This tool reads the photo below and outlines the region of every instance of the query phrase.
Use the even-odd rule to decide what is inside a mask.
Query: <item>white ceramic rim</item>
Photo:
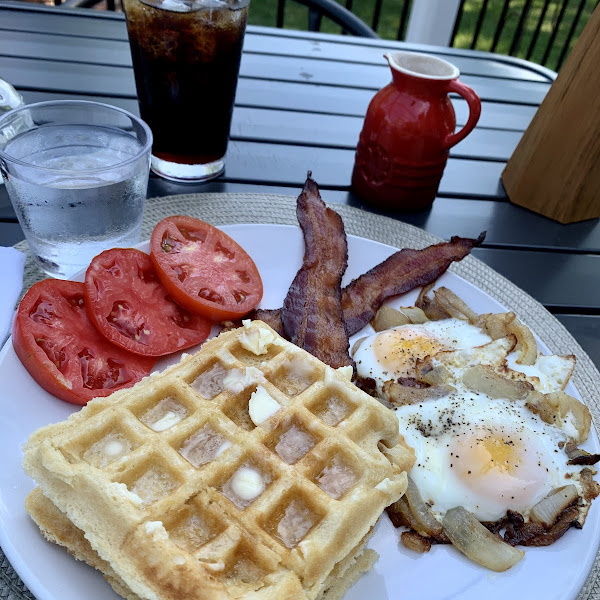
[[[438,57],[422,53],[399,51],[384,54],[390,65],[394,69],[400,72],[419,78],[424,79],[446,81],[457,79],[460,74],[460,70],[453,64],[445,60]],[[415,70],[403,65],[399,61],[403,59],[417,59],[426,64],[445,70],[448,74],[435,75]]]

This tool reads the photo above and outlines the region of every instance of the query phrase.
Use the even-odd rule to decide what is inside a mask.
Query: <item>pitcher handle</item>
[[[481,103],[480,99],[473,89],[461,82],[455,79],[450,81],[448,85],[448,91],[457,93],[466,100],[469,108],[469,116],[467,122],[463,128],[457,132],[452,134],[447,137],[444,143],[445,150],[449,149],[464,139],[473,129],[479,120],[481,112]]]

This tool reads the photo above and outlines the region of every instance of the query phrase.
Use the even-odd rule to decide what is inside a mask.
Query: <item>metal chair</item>
[[[308,31],[320,31],[322,19],[326,17],[341,27],[345,33],[361,37],[376,38],[380,37],[369,26],[353,13],[333,0],[292,0],[307,7],[309,12],[308,17]],[[55,0],[56,5],[62,8],[92,8],[103,0]],[[282,28],[286,0],[278,0],[277,11],[277,26]],[[107,0],[107,10],[115,10],[115,0]]]
[[[377,38],[379,37],[372,28],[353,13],[333,0],[292,0],[309,8],[308,22],[308,31],[320,31],[322,18],[326,17],[341,27],[344,32],[360,37]],[[286,0],[278,0],[277,26],[282,27]]]

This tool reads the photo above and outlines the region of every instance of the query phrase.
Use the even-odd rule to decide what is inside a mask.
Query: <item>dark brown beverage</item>
[[[249,1],[190,0],[168,0],[164,2],[149,0],[124,0],[130,44],[141,116],[151,128],[154,136],[152,167],[158,174],[174,179],[205,179],[216,176],[222,171],[228,141]]]

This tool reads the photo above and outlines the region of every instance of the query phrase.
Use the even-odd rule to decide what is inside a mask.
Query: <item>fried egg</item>
[[[460,359],[463,363],[491,365],[505,377],[529,382],[538,391],[544,393],[563,390],[570,377],[575,365],[575,356],[539,355],[535,365],[522,365],[518,363],[520,352],[514,351],[512,345],[498,340],[493,341],[485,331],[461,319],[451,318],[437,321],[428,321],[424,323],[403,325],[368,336],[359,341],[353,351],[358,376],[374,379],[379,393],[386,381],[415,377],[415,368],[418,359],[433,358],[438,354],[461,349]]]
[[[379,391],[386,380],[415,377],[415,367],[417,359],[424,359],[428,356],[434,356],[442,351],[477,347],[490,342],[491,338],[479,328],[459,319],[452,318],[439,321],[429,321],[422,324],[404,325],[383,331],[363,339],[353,354],[359,376],[375,379]]]
[[[507,510],[514,510],[526,516],[529,510],[552,490],[575,481],[566,477],[579,469],[567,465],[567,457],[558,444],[568,440],[566,433],[543,422],[521,402],[491,399],[482,394],[462,390],[442,398],[396,409],[401,431],[407,443],[415,449],[416,462],[410,473],[424,500],[429,503],[435,516],[441,519],[447,510],[460,505],[472,512],[479,521],[494,521],[504,516]]]
[[[514,350],[515,338],[509,337],[492,340],[483,329],[455,318],[401,326],[366,337],[354,349],[353,355],[359,377],[374,379],[380,398],[385,381],[416,377],[416,360],[429,358],[433,365],[442,364],[451,373],[454,392],[416,404],[401,406],[395,409],[405,441],[415,449],[416,462],[410,474],[422,496],[439,520],[451,508],[462,506],[482,521],[495,521],[505,516],[507,510],[517,511],[526,518],[530,509],[554,489],[573,482],[581,490],[578,479],[581,468],[567,465],[568,458],[561,446],[570,439],[571,429],[545,423],[521,401],[491,398],[482,393],[469,390],[462,383],[462,373],[472,365],[489,365],[505,378],[525,380],[542,393],[564,389],[574,365],[574,357],[539,356],[535,365],[525,366],[518,363],[520,352]]]

